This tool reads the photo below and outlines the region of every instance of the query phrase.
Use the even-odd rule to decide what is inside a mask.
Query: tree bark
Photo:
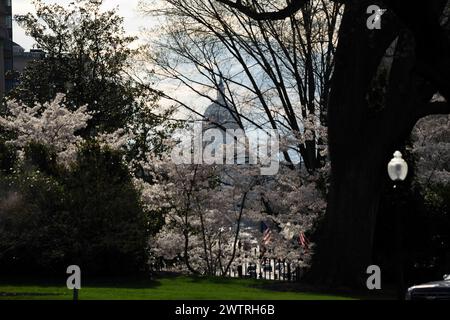
[[[326,215],[317,234],[317,249],[313,259],[312,267],[305,277],[307,281],[333,286],[361,287],[365,286],[366,270],[371,263],[373,242],[376,220],[385,168],[392,147],[398,143],[395,122],[386,123],[386,110],[379,110],[368,100],[368,94],[380,63],[387,49],[398,34],[398,28],[391,16],[384,17],[382,30],[369,30],[366,26],[367,15],[365,12],[369,3],[365,1],[355,2],[346,6],[339,36],[339,43],[336,54],[336,65],[332,85],[328,110],[329,142],[332,176]]]
[[[349,163],[344,167],[336,167],[340,174],[335,174],[332,183],[328,201],[328,206],[319,244],[318,251],[315,256],[312,271],[316,282],[327,285],[338,286],[360,287],[365,282],[364,278],[366,269],[371,263],[374,228],[380,195],[382,170],[379,152],[379,147],[364,153],[362,148],[347,156]]]
[[[247,200],[248,192],[245,192],[242,197],[240,209],[238,218],[237,219],[237,224],[233,246],[232,255],[229,261],[228,262],[226,267],[222,275],[226,275],[230,269],[231,266],[236,256],[237,243],[239,238],[242,219],[244,209],[246,200]]]
[[[380,197],[386,176],[386,166],[394,151],[402,148],[417,120],[425,114],[431,97],[438,89],[421,77],[417,69],[420,58],[417,54],[416,40],[408,29],[400,29],[389,14],[384,17],[382,30],[371,31],[366,28],[363,11],[367,8],[367,3],[347,5],[340,32],[340,41],[336,55],[336,67],[331,90],[329,108],[329,143],[332,168],[332,177],[327,210],[323,223],[317,234],[318,245],[311,269],[305,280],[327,285],[352,287],[361,289],[366,288],[366,268],[372,264],[372,249]],[[381,103],[376,103],[369,93],[374,89],[374,81],[378,76],[377,71],[388,46],[397,38],[396,48],[390,67]]]

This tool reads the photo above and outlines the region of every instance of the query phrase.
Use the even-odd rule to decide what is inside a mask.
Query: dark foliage
[[[0,273],[34,274],[38,273],[53,274],[64,273],[68,265],[79,264],[86,275],[128,274],[143,271],[146,267],[147,242],[150,231],[146,213],[140,202],[139,192],[133,186],[130,174],[122,161],[122,155],[114,151],[101,149],[96,143],[87,143],[79,153],[77,162],[70,170],[54,167],[49,169],[49,154],[36,146],[27,148],[25,167],[16,175],[3,175],[0,180]]]

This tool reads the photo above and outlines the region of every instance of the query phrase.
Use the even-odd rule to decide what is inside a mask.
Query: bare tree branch
[[[276,11],[264,12],[259,11],[255,8],[247,5],[243,5],[241,0],[236,0],[236,2],[228,0],[216,0],[222,3],[243,13],[253,19],[258,20],[281,20],[286,18],[296,13],[304,5],[309,1],[305,0],[296,0],[288,1],[287,5],[283,8]]]

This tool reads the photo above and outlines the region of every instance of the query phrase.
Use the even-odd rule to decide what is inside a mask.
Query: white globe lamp
[[[389,176],[392,181],[396,182],[403,181],[406,179],[408,172],[408,166],[406,162],[402,157],[402,156],[401,152],[397,151],[394,154],[394,156],[388,164],[387,170]]]

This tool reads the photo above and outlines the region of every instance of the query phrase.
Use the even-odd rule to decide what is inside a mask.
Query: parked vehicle
[[[448,274],[444,276],[443,281],[436,281],[414,286],[409,288],[406,294],[406,300],[450,300],[450,275]]]

